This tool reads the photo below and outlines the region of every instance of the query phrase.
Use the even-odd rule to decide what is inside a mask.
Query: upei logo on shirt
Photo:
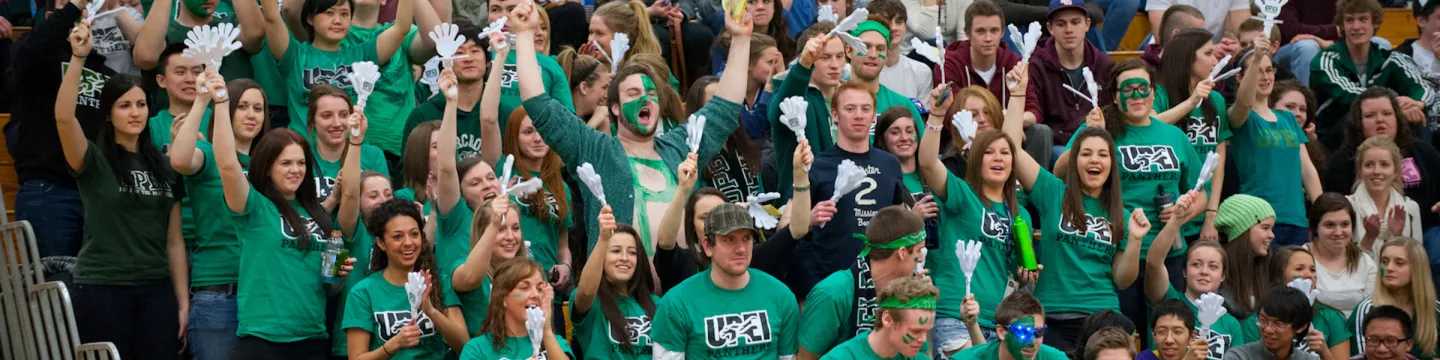
[[[331,177],[316,177],[317,194],[317,198],[322,201],[326,199],[330,196],[338,182],[337,178]]]
[[[505,64],[504,67],[504,71],[501,76],[501,82],[502,88],[509,89],[514,87],[514,83],[517,79],[516,64]]]
[[[119,27],[114,25],[106,27],[92,27],[93,51],[102,54],[109,54],[121,51],[128,51],[132,49],[132,44],[125,39]]]
[[[757,310],[735,314],[726,314],[708,317],[704,319],[706,340],[708,347],[712,349],[722,349],[771,343],[773,335],[767,310]],[[740,339],[744,339],[743,344]]]
[[[383,341],[387,341],[399,333],[402,328],[409,325],[411,321],[412,315],[409,311],[388,311],[373,313],[373,318],[375,322],[377,334]],[[423,338],[436,334],[436,327],[432,320],[422,312],[420,317],[416,324],[421,333],[420,337]]]
[[[343,88],[351,87],[352,85],[347,75],[351,73],[352,69],[351,65],[347,64],[338,64],[333,68],[323,68],[317,67],[304,69],[302,73],[303,84],[307,90],[312,89],[318,85],[332,85]]]
[[[1232,345],[1232,339],[1230,335],[1221,334],[1212,330],[1207,329],[1203,335],[1209,345],[1207,358],[1220,360],[1224,354]],[[1308,351],[1308,347],[1302,348]]]
[[[1093,216],[1089,214],[1085,214],[1087,224],[1085,233],[1081,234],[1072,224],[1064,218],[1060,219],[1059,229],[1061,233],[1084,239],[1087,235],[1093,235],[1095,242],[1111,245],[1112,241],[1111,225],[1108,219]]]
[[[96,109],[100,109],[98,97],[102,88],[109,77],[105,75],[85,67],[83,71],[81,80],[78,91],[77,104],[82,105]],[[69,62],[63,62],[60,69],[62,74],[68,71],[70,64]]]
[[[144,196],[157,196],[172,197],[170,183],[158,178],[148,171],[142,170],[131,170],[129,182],[120,181],[119,191],[123,193],[127,193]]]
[[[282,235],[287,239],[283,242],[282,247],[295,249],[304,251],[308,249],[300,249],[297,239],[299,239],[302,233],[297,232],[282,216],[280,220]],[[322,239],[327,236],[319,226],[312,218],[306,217],[302,217],[306,223],[306,228],[305,233],[315,239]],[[311,241],[311,250],[324,250],[325,243],[318,241]]]
[[[1214,145],[1218,143],[1218,129],[1212,124],[1207,123],[1203,117],[1197,117],[1191,116],[1186,124],[1187,128],[1186,133],[1192,144]]]
[[[1131,173],[1146,172],[1178,172],[1180,168],[1178,156],[1172,146],[1160,145],[1126,145],[1117,147],[1123,160],[1122,165],[1124,170]]]
[[[982,224],[981,229],[983,234],[987,237],[1002,243],[1008,242],[1012,225],[997,213],[989,211],[984,211],[982,215]]]
[[[651,326],[651,319],[647,316],[643,316],[636,317],[625,317],[626,325],[624,338],[618,338],[611,327],[606,326],[607,333],[609,341],[613,344],[622,344],[627,343],[635,347],[642,347],[649,348],[652,344],[650,336]]]

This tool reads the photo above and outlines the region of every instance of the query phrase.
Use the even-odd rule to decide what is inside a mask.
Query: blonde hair
[[[1414,343],[1419,349],[1422,357],[1435,356],[1437,340],[1440,336],[1437,332],[1436,297],[1435,288],[1431,278],[1430,264],[1424,248],[1419,241],[1406,237],[1393,237],[1382,246],[1381,252],[1390,247],[1403,247],[1410,267],[1410,291],[1414,309]],[[1386,286],[1375,286],[1371,300],[1373,306],[1389,305],[1393,307],[1396,303],[1396,294],[1392,294]],[[1383,283],[1384,271],[1378,272],[1375,281],[1377,285]]]
[[[914,298],[929,297],[936,297],[937,301],[940,295],[938,288],[927,279],[919,277],[906,277],[893,281],[878,292],[876,300],[894,298],[906,303]],[[892,318],[896,321],[903,320],[904,309],[894,309],[876,308],[874,329],[883,329],[883,314],[890,313]]]
[[[1369,150],[1378,149],[1382,149],[1390,152],[1394,171],[1394,175],[1391,181],[1391,187],[1396,191],[1403,191],[1401,184],[1402,177],[1401,176],[1403,156],[1401,151],[1396,143],[1389,138],[1381,136],[1375,136],[1367,139],[1360,145],[1356,151],[1355,172],[1357,179],[1352,187],[1352,191],[1358,190],[1362,184],[1358,179],[1363,170],[1365,160],[1364,156]]]
[[[605,4],[596,9],[593,15],[602,17],[606,26],[614,33],[625,33],[631,38],[631,47],[624,56],[628,59],[635,54],[653,53],[658,54],[662,53],[660,44],[651,27],[644,3],[636,0],[628,1],[613,1]]]

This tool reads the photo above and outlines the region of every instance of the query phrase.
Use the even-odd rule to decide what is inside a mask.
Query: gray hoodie
[[[1277,358],[1269,350],[1265,348],[1263,341],[1256,341],[1249,344],[1237,347],[1233,347],[1224,353],[1223,358],[1227,360],[1282,360]],[[1321,360],[1318,356],[1309,352],[1292,351],[1288,360]]]

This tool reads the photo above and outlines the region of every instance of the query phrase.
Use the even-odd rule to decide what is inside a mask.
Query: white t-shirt
[[[1242,10],[1249,11],[1251,2],[1244,0],[1147,0],[1145,11],[1163,11],[1174,5],[1189,5],[1198,9],[1205,15],[1205,28],[1214,35],[1213,39],[1217,41],[1222,40],[1226,20],[1229,12],[1235,10]],[[1239,23],[1234,25],[1238,27]]]
[[[1345,268],[1329,269],[1319,262],[1316,262],[1316,289],[1320,291],[1317,300],[1338,309],[1348,318],[1358,303],[1371,296],[1378,270],[1378,266],[1371,256],[1362,252],[1359,257],[1359,262],[1354,272]],[[1311,249],[1313,244],[1306,244],[1305,249]]]
[[[890,89],[904,96],[914,99],[926,99],[932,87],[932,70],[920,62],[899,54],[900,60],[893,66],[883,68],[879,76],[880,83]]]
[[[128,7],[122,7],[123,10],[111,16],[106,16],[96,19],[92,29],[93,51],[104,56],[106,66],[117,73],[140,76],[140,69],[134,65],[132,55],[133,41],[125,38],[115,16],[130,16],[138,23],[144,20],[140,12]]]
[[[983,70],[976,68],[975,70],[983,79],[985,84],[991,83],[995,75],[998,66],[992,65],[991,69]]]

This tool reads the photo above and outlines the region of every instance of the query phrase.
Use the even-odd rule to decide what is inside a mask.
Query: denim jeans
[[[123,359],[176,359],[180,350],[178,316],[178,307],[169,278],[149,284],[128,286],[88,284],[78,284],[74,293],[73,306],[80,337],[82,343],[101,342],[113,342]]]
[[[936,318],[932,329],[930,333],[930,344],[936,355],[934,359],[946,359],[945,353],[958,350],[956,349],[970,341],[970,335],[969,330],[962,320],[950,318]],[[997,332],[994,329],[981,327],[981,332],[986,338],[986,342],[992,342],[998,340]]]
[[[191,295],[191,306],[187,332],[188,336],[188,346],[195,360],[225,360],[230,358],[231,351],[237,339],[236,333],[238,325],[238,306],[236,294],[205,291],[194,291]]]
[[[1101,43],[1091,42],[1104,51],[1116,51],[1127,32],[1132,21],[1145,2],[1144,0],[1096,0],[1095,3],[1105,9],[1103,25],[1099,31]],[[1092,32],[1097,31],[1092,28]]]
[[[36,237],[39,255],[43,258],[64,257],[76,257],[82,244],[83,226],[84,222],[82,202],[77,189],[59,185],[46,180],[34,179],[23,182],[17,191],[15,208],[17,220],[29,221]]]
[[[1287,69],[1296,76],[1297,80],[1308,87],[1311,70],[1312,59],[1322,50],[1317,42],[1310,40],[1302,40],[1290,44],[1286,44],[1280,47],[1275,54],[1274,61],[1279,65]],[[1372,42],[1384,49],[1392,49],[1389,41],[1377,36],[1372,38]]]
[[[1285,224],[1275,224],[1272,230],[1275,236],[1271,244],[1271,249],[1277,249],[1284,246],[1298,246],[1306,244],[1309,240],[1308,228]]]

